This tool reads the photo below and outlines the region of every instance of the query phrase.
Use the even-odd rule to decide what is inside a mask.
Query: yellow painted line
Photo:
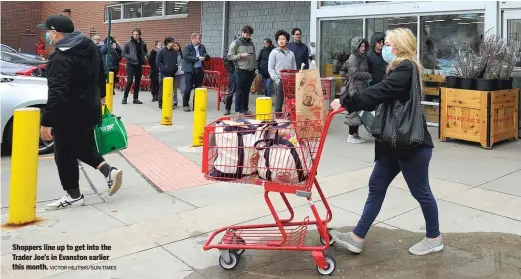
[[[39,159],[54,159],[54,155],[43,155],[45,156],[40,156]]]

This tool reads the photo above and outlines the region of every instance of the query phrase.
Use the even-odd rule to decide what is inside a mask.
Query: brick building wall
[[[201,32],[201,2],[195,1],[188,2],[188,16],[184,18],[148,20],[112,23],[111,29],[111,33],[119,43],[123,44],[128,41],[134,28],[141,28],[142,32],[142,37],[147,43],[149,50],[151,49],[154,41],[157,40],[163,41],[166,36],[173,36],[182,46],[190,41],[190,34],[196,32]],[[109,4],[118,2],[86,1],[65,2],[67,1],[57,1],[53,2],[43,2],[42,17],[42,21],[50,15],[61,14],[64,9],[68,8],[72,10],[71,17],[75,25],[75,28],[80,30],[89,38],[91,29],[96,32],[93,35],[98,35],[103,39],[107,36],[108,28],[108,24],[104,23],[104,7]]]
[[[40,32],[37,31],[36,25],[40,23],[42,6],[44,2],[32,1],[2,1],[1,6],[1,43],[5,44],[18,50],[19,46],[18,39],[19,41],[19,33],[26,33],[27,28],[29,33],[36,34],[36,42],[40,40]]]

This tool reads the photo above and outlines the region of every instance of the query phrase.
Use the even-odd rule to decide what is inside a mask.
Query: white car
[[[6,153],[10,153],[12,144],[13,124],[14,109],[29,107],[35,107],[42,108],[46,105],[48,94],[47,79],[38,77],[20,76],[13,76],[0,74],[1,80],[0,86],[1,106],[1,124],[0,137],[2,141],[2,150]],[[39,153],[42,154],[52,152],[54,148],[54,142],[50,141],[50,142],[45,141],[40,138]]]

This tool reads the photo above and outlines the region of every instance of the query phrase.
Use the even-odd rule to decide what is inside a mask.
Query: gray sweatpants
[[[282,81],[280,80],[278,81],[273,81],[273,95],[275,99],[274,101],[275,105],[275,112],[282,112],[283,101],[284,99]]]

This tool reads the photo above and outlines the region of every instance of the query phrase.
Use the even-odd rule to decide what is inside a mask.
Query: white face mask
[[[388,64],[392,62],[396,57],[396,55],[392,54],[392,46],[384,46],[382,52],[382,57]]]

